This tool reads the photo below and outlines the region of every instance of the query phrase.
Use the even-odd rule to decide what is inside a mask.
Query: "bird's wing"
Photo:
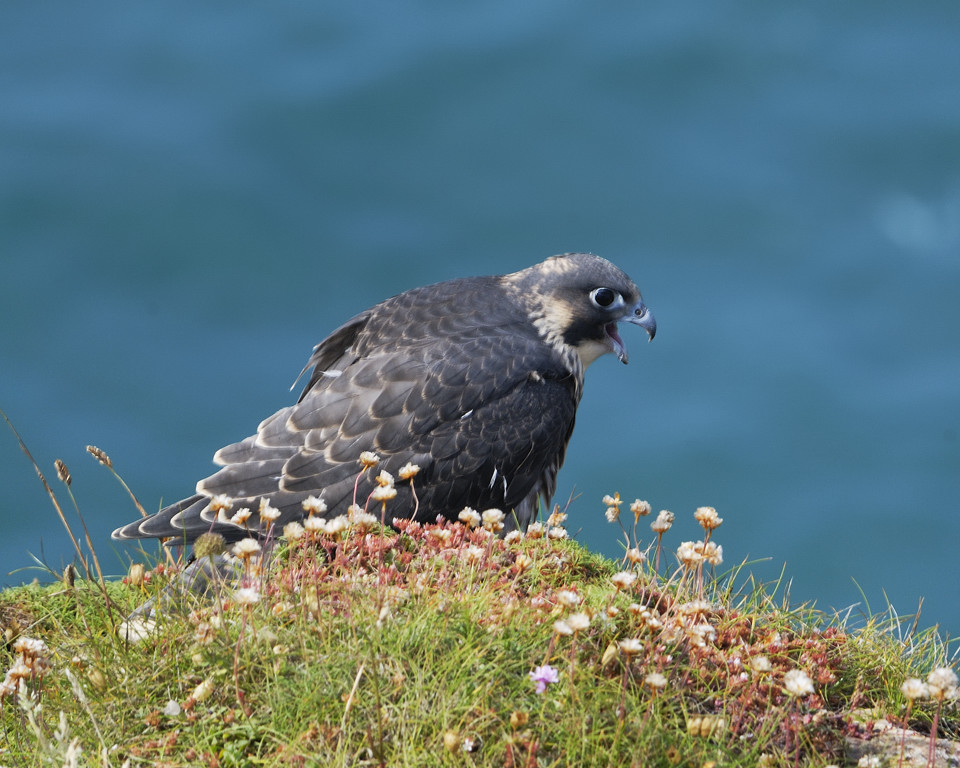
[[[399,295],[350,321],[317,346],[311,359],[314,371],[300,401],[263,421],[254,436],[219,450],[214,458],[223,468],[197,485],[197,496],[161,511],[154,519],[118,530],[118,537],[171,535],[189,541],[215,523],[217,515],[207,498],[221,493],[233,499],[233,510],[248,506],[253,513],[247,525],[257,529],[260,498],[266,498],[282,512],[277,526],[303,517],[302,501],[310,495],[322,496],[331,515],[343,513],[351,502],[365,505],[377,470],[364,472],[355,495],[361,451],[373,451],[381,456],[381,467],[395,475],[408,461],[422,468],[413,481],[416,500],[407,483],[397,481],[398,496],[387,507],[388,518],[413,516],[428,521],[440,514],[453,517],[464,506],[531,509],[531,495],[549,494],[573,426],[578,389],[572,375],[511,306],[497,306],[502,297],[489,291],[464,292],[459,285],[444,295],[429,295],[430,287]],[[508,321],[492,327],[487,319],[493,313]],[[226,532],[231,540],[243,535],[242,529]]]

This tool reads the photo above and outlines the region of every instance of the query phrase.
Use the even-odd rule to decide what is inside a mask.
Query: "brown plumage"
[[[363,505],[381,468],[395,475],[408,461],[421,467],[413,482],[419,503],[415,518],[430,522],[439,515],[453,520],[465,506],[502,509],[508,516],[506,529],[527,527],[541,503],[548,505],[572,430],[586,366],[600,355],[612,351],[625,363],[628,357],[615,325],[620,321],[641,325],[653,339],[657,326],[633,282],[612,263],[591,254],[564,254],[509,275],[460,279],[405,291],[352,318],[317,345],[303,372],[313,370],[298,402],[275,413],[260,424],[255,435],[219,450],[213,459],[223,468],[197,484],[197,493],[146,518],[116,529],[114,539],[170,537],[172,543],[191,543],[204,532],[215,531],[234,542],[261,528],[257,512],[263,498],[282,512],[275,526],[305,517],[302,503],[308,496],[321,496],[331,516],[345,513],[353,501],[361,451],[373,451],[382,458],[378,468],[362,473],[356,498]],[[222,521],[209,502],[220,493],[231,499],[231,514],[246,506],[253,511],[246,528]],[[396,482],[397,497],[387,504],[388,519],[414,516],[415,503],[408,482]]]

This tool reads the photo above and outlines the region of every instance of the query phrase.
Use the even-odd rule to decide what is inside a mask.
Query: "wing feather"
[[[245,529],[216,522],[206,497],[226,493],[235,506],[255,510],[249,524],[255,526],[261,496],[282,511],[278,525],[303,516],[302,501],[310,494],[323,495],[331,515],[342,514],[353,500],[354,485],[361,468],[356,459],[364,449],[380,453],[383,468],[395,474],[409,460],[422,467],[415,480],[421,520],[433,520],[438,514],[454,518],[463,506],[514,508],[525,526],[540,494],[549,497],[572,427],[579,394],[579,382],[492,279],[478,278],[468,281],[454,281],[401,294],[348,321],[315,348],[306,368],[314,370],[298,402],[262,421],[256,434],[219,450],[214,457],[222,469],[197,484],[197,495],[165,509],[149,520],[117,530],[117,537],[172,536],[189,541],[214,526],[231,540],[249,535]],[[413,515],[414,503],[409,488],[401,484],[388,513],[400,517]],[[366,472],[360,482],[358,500],[364,501],[373,487],[373,472]]]

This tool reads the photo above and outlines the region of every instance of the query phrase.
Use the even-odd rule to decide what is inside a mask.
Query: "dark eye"
[[[618,293],[612,289],[603,287],[592,290],[590,295],[593,302],[598,306],[602,308],[607,308],[614,304],[619,297]]]

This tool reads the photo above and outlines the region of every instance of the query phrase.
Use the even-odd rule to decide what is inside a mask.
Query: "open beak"
[[[655,337],[657,326],[655,318],[650,310],[640,301],[635,305],[630,313],[620,319],[624,322],[638,325],[646,330],[651,341]],[[628,364],[628,354],[625,346],[618,332],[616,323],[610,323],[604,328],[613,345],[614,351],[620,361],[624,364]]]

